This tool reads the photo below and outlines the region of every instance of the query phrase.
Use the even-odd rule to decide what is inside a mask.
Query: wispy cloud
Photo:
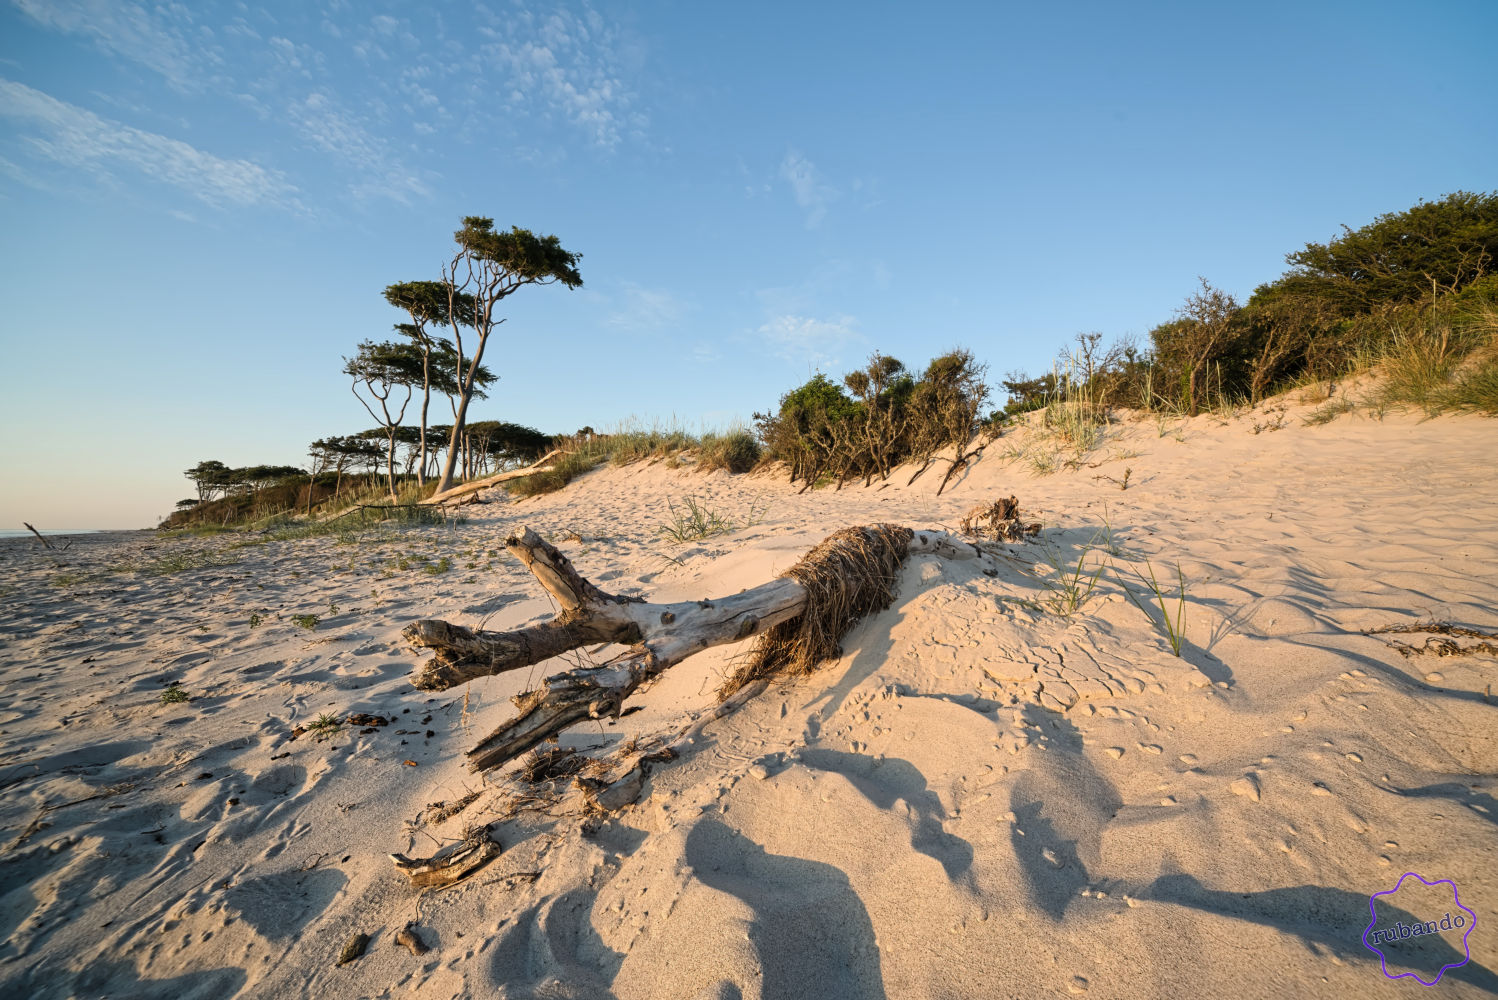
[[[109,54],[136,63],[160,75],[174,89],[188,93],[217,93],[247,104],[263,117],[290,124],[304,147],[335,158],[349,192],[356,198],[381,197],[405,203],[430,196],[428,185],[393,150],[389,141],[365,125],[368,116],[352,112],[326,85],[327,59],[317,47],[276,33],[274,19],[261,12],[261,32],[240,16],[221,26],[222,39],[209,27],[194,20],[192,8],[179,4],[143,4],[113,0],[11,0],[33,21],[51,30],[84,37]],[[376,16],[369,30],[386,38],[401,37],[401,23],[387,16]],[[226,56],[226,45],[236,53],[232,61]]]
[[[125,169],[171,185],[212,206],[241,205],[297,206],[297,190],[281,173],[246,160],[220,158],[179,140],[123,125],[19,83],[0,78],[0,114],[29,128],[20,137],[31,153],[53,163],[85,171],[98,180],[113,184],[118,170]]]
[[[511,108],[527,113],[561,117],[588,135],[592,142],[609,150],[616,147],[627,137],[639,134],[646,122],[644,115],[634,109],[636,94],[626,82],[628,73],[626,53],[631,47],[619,31],[588,5],[579,14],[562,8],[539,14],[518,3],[499,17],[479,6],[491,23],[480,27],[480,33],[491,40],[483,49],[507,75],[502,84]]]
[[[149,67],[168,81],[175,88],[185,92],[201,85],[205,75],[214,71],[221,62],[210,32],[195,25],[189,8],[180,4],[144,5],[116,0],[12,0],[15,6],[35,22],[49,29],[87,36],[102,50]]]
[[[608,318],[608,324],[618,328],[638,331],[657,330],[677,326],[686,310],[683,302],[671,293],[663,290],[648,289],[628,282],[623,289],[622,300]]]
[[[287,104],[287,116],[309,145],[335,157],[356,171],[350,190],[358,196],[380,196],[405,203],[413,196],[426,198],[431,192],[421,178],[389,154],[385,142],[366,129],[351,112],[340,106],[336,98],[324,92],[313,92],[304,99]]]
[[[856,321],[853,317],[844,315],[821,319],[797,315],[783,314],[775,316],[758,328],[757,333],[776,356],[788,361],[823,366],[837,364],[844,350],[864,339],[856,330]]]
[[[816,228],[826,216],[829,203],[838,197],[838,191],[822,181],[816,166],[797,151],[790,149],[782,161],[778,174],[790,187],[796,204],[805,212],[807,228]]]

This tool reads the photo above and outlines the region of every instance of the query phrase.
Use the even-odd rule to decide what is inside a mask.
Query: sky
[[[1284,254],[1450,191],[1498,189],[1498,131],[1485,94],[1498,93],[1498,2],[1012,3],[479,3],[410,5],[373,2],[139,3],[98,0],[0,0],[0,527],[149,528],[193,490],[182,471],[210,458],[232,465],[305,464],[308,441],[370,427],[341,368],[361,340],[389,338],[400,316],[381,297],[390,282],[438,278],[464,215],[552,234],[582,256],[583,288],[527,287],[510,298],[483,360],[501,379],[469,418],[513,420],[553,433],[673,419],[694,430],[750,419],[820,369],[838,377],[878,349],[916,368],[956,345],[972,349],[996,381],[1009,371],[1041,372],[1078,332],[1145,338],[1205,278],[1242,299],[1285,270]]]

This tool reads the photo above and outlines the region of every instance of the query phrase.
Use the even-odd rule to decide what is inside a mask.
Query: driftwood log
[[[497,486],[509,481],[552,469],[552,461],[563,454],[562,450],[556,449],[548,453],[528,467],[503,472],[472,482],[459,485],[442,492],[434,494],[425,500],[425,504],[438,504],[447,503],[482,490]]]
[[[506,541],[506,549],[524,564],[560,606],[560,614],[543,624],[505,633],[473,629],[438,620],[416,620],[403,631],[412,646],[435,653],[412,674],[415,687],[438,692],[480,677],[524,668],[575,648],[602,643],[626,644],[631,648],[601,665],[565,671],[514,699],[519,713],[469,751],[470,769],[479,772],[499,767],[581,720],[618,716],[624,699],[667,669],[707,647],[765,635],[752,661],[762,666],[740,676],[724,695],[769,676],[789,659],[792,669],[805,669],[837,652],[836,640],[862,615],[890,604],[898,565],[910,554],[935,554],[951,559],[988,558],[979,547],[939,531],[914,531],[889,524],[842,530],[825,541],[785,576],[737,594],[717,599],[660,604],[603,592],[577,572],[566,556],[527,527]],[[810,636],[809,651],[792,649],[796,632]],[[810,597],[814,612],[798,625]]]

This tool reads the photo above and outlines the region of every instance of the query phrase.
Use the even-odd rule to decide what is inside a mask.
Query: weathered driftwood
[[[396,944],[406,947],[415,956],[420,956],[430,950],[416,932],[416,926],[414,921],[408,921],[396,934],[394,939]]]
[[[581,720],[617,716],[625,699],[669,667],[711,646],[745,639],[794,620],[807,609],[808,588],[790,575],[728,597],[701,601],[658,604],[605,593],[577,573],[567,557],[528,528],[506,541],[506,548],[526,565],[563,610],[554,620],[512,632],[482,631],[433,620],[416,621],[403,634],[416,647],[434,650],[435,655],[415,671],[412,684],[424,690],[443,690],[476,678],[521,669],[579,646],[602,642],[628,644],[630,648],[601,665],[574,669],[548,678],[541,686],[514,698],[519,713],[469,752],[471,770],[482,771],[500,766]],[[812,554],[843,538],[899,539],[903,548],[895,562],[909,554],[930,553],[960,560],[982,556],[980,548],[941,532],[918,531],[883,525],[840,531]],[[893,580],[874,580],[868,585],[878,589],[854,607],[887,607]],[[837,636],[853,622],[837,620]]]
[[[430,858],[415,859],[396,853],[390,855],[397,869],[409,878],[412,884],[419,888],[441,888],[457,883],[500,854],[501,846],[491,838],[488,826],[481,826],[470,830],[462,841],[445,848]]]
[[[433,495],[423,502],[429,504],[446,503],[476,492],[516,479],[541,472],[550,471],[552,460],[563,454],[562,450],[556,449],[549,452],[540,459],[528,467],[499,473],[481,480],[463,484]]]

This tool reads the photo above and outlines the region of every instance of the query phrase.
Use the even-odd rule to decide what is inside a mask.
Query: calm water
[[[94,533],[105,529],[44,529],[39,529],[43,535],[47,536]],[[32,537],[31,532],[24,528],[18,529],[0,529],[0,539],[15,537]]]

